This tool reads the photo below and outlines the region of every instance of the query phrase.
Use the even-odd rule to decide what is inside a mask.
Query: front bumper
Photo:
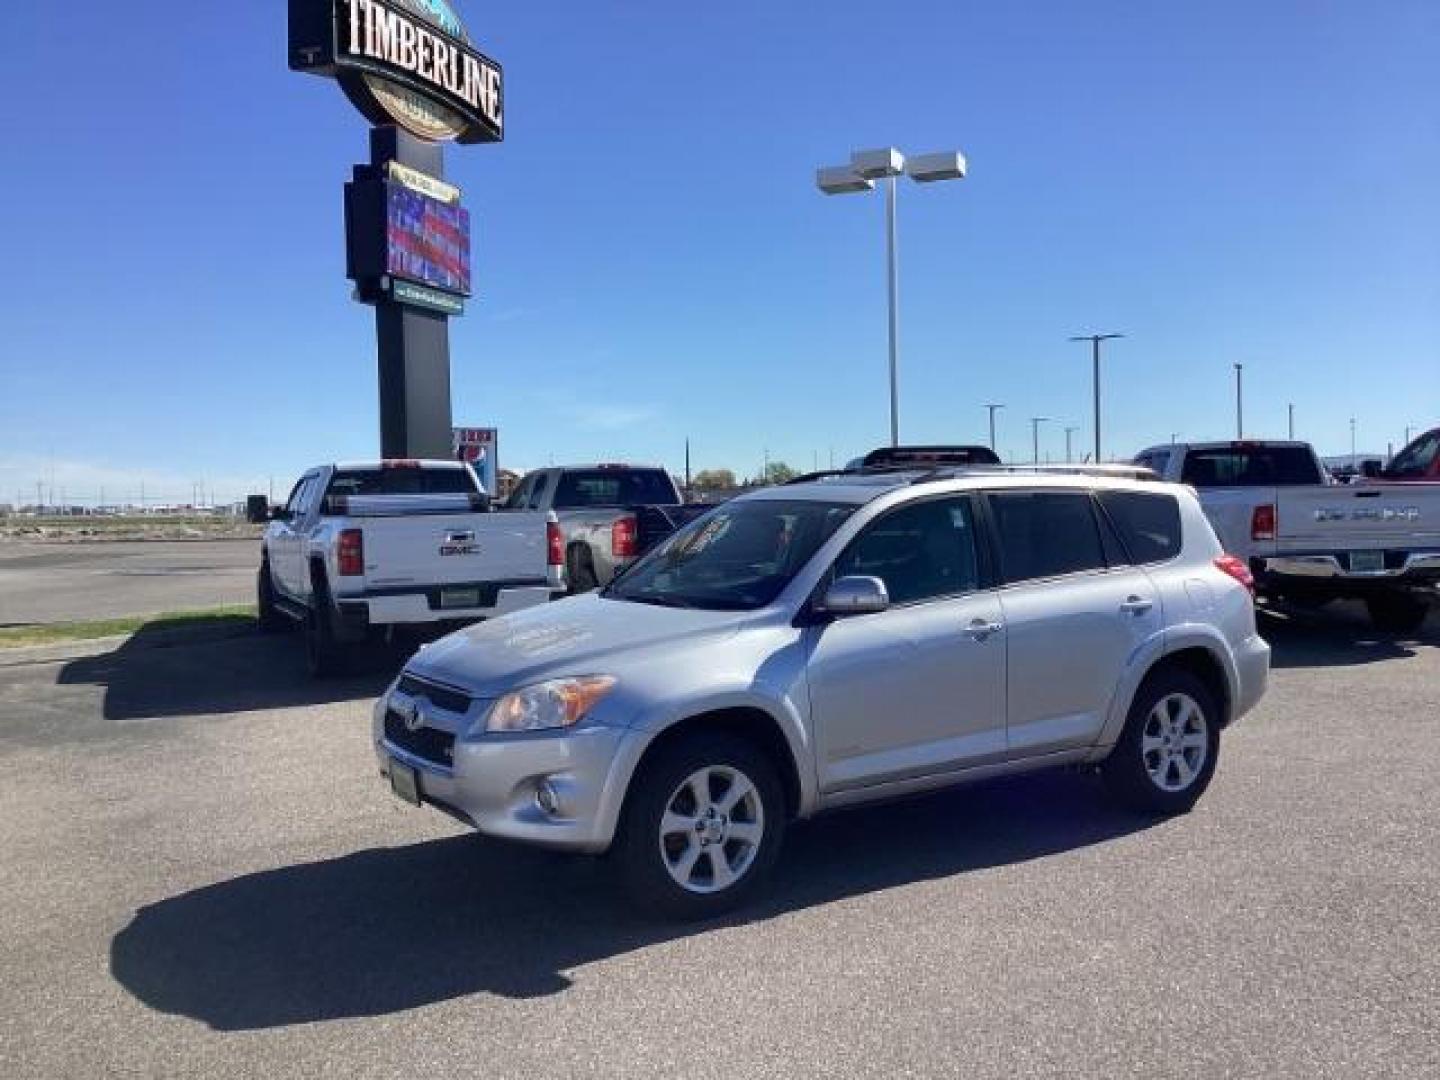
[[[385,697],[377,702],[374,741],[381,774],[388,781],[392,760],[415,768],[422,800],[489,836],[563,850],[597,853],[606,850],[613,840],[626,787],[643,750],[643,738],[630,729],[588,723],[563,731],[455,739],[449,767],[408,751],[384,736]],[[553,813],[542,809],[536,798],[540,784],[545,783],[557,798]]]

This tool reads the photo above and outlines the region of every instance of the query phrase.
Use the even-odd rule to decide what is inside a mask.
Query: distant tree
[[[733,489],[738,485],[734,472],[728,469],[701,470],[693,476],[692,485],[696,490],[722,490]]]
[[[785,462],[770,462],[766,468],[764,481],[769,484],[782,484],[800,475]]]

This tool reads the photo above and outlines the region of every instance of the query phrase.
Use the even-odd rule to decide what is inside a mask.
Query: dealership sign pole
[[[449,318],[463,314],[465,299],[472,296],[470,215],[460,204],[460,189],[445,183],[443,146],[448,140],[465,144],[497,142],[503,138],[503,76],[500,66],[475,49],[449,0],[289,0],[289,65],[294,70],[334,78],[354,105],[372,123],[370,163],[356,166],[345,190],[347,269],[359,300],[375,306],[380,398],[381,454],[389,458],[447,458],[452,454],[449,342]]]

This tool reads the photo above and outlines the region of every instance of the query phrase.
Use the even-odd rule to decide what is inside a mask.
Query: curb
[[[257,634],[254,626],[215,626],[211,627],[179,628],[165,631],[119,635],[45,645],[0,649],[0,669],[64,662],[107,654],[128,646],[130,652],[205,644]]]

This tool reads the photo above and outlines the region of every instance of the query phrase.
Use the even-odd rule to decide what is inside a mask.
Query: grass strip
[[[124,617],[100,620],[0,628],[0,649],[45,645],[140,633],[213,629],[223,627],[252,628],[255,621],[255,608],[247,605],[232,605],[206,609]]]

